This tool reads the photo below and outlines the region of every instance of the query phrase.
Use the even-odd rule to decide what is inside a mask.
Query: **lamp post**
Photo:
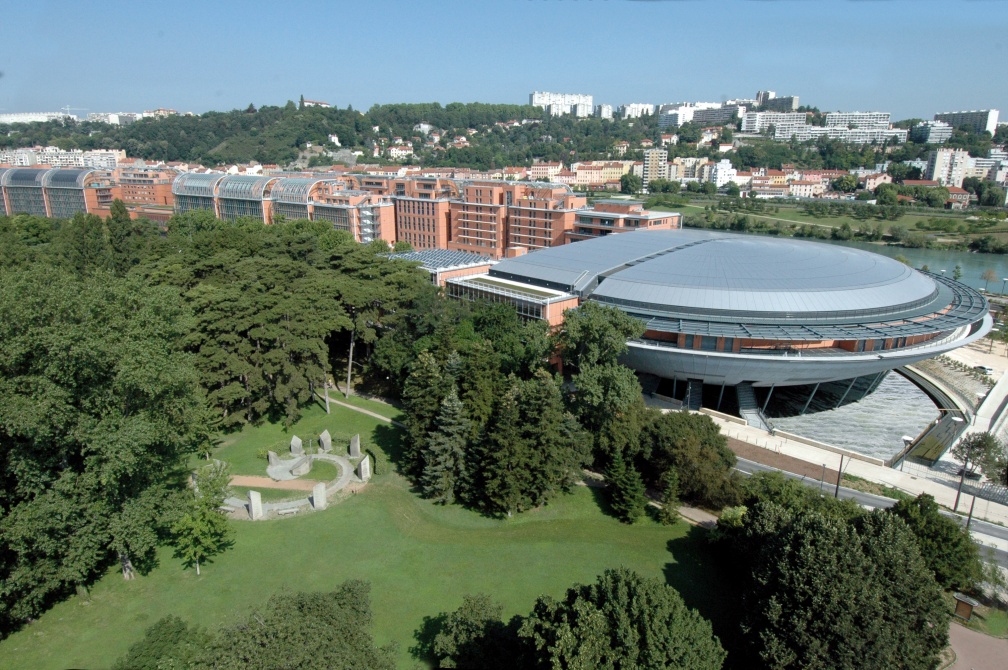
[[[964,461],[961,471],[960,481],[958,487],[953,511],[957,513],[958,503],[960,498],[965,476],[966,472],[966,462]],[[953,417],[952,420],[958,424],[964,422],[961,417]]]

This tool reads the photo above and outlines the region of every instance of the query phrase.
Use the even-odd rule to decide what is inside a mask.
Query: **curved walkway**
[[[338,466],[341,474],[338,478],[328,482],[306,479],[288,479],[278,480],[272,477],[236,475],[231,477],[230,484],[255,489],[263,488],[307,492],[313,492],[315,486],[321,483],[325,483],[326,500],[335,502],[339,493],[356,493],[366,482],[357,477],[354,466],[347,457],[333,454],[320,453],[307,456],[313,461],[319,460],[330,462]],[[315,502],[310,495],[302,498],[273,502],[263,502],[262,507],[265,518],[276,518],[305,509],[311,510],[315,509]],[[232,496],[223,501],[234,519],[246,520],[250,515],[248,501]],[[269,468],[289,467],[301,459],[297,458],[281,462]],[[365,453],[364,458],[369,458]]]
[[[953,622],[950,627],[950,645],[956,653],[956,662],[951,666],[951,670],[1004,670],[1008,661],[1008,640],[995,638],[970,629]]]
[[[297,479],[281,481],[277,481],[265,476],[250,476],[236,475],[231,477],[230,485],[253,488],[263,488],[289,490],[304,491],[311,491],[318,480]]]

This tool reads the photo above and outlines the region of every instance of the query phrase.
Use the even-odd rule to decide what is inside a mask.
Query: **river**
[[[868,242],[821,240],[823,242],[866,250],[893,258],[901,256],[907,259],[914,268],[920,268],[926,264],[931,272],[939,273],[944,269],[946,276],[951,278],[956,264],[960,265],[962,272],[961,282],[976,289],[985,289],[992,293],[1001,294],[1003,286],[1008,291],[1008,283],[1004,282],[1008,275],[1008,255],[990,254],[940,250],[907,248],[877,244]],[[988,269],[993,270],[997,277],[996,281],[991,281],[986,287],[981,275]]]

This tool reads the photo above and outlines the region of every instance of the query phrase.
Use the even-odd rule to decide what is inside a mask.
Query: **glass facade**
[[[85,198],[83,189],[57,188],[51,188],[47,190],[50,207],[50,216],[54,218],[71,218],[79,212],[86,212],[86,207]]]
[[[47,216],[47,212],[42,187],[13,187],[7,186],[6,190],[10,206],[10,214],[24,213],[43,217]]]

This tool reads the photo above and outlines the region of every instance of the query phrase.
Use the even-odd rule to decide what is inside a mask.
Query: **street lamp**
[[[964,461],[961,471],[961,475],[954,506],[953,511],[957,512],[958,504],[960,498],[965,476],[966,470],[966,464]],[[961,417],[953,417],[953,421],[958,424],[965,422]]]

